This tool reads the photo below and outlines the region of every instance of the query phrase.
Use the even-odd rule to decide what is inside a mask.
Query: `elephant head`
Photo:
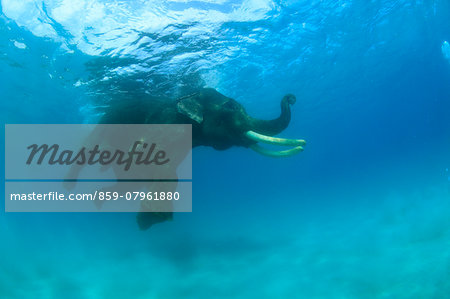
[[[271,137],[283,131],[289,124],[291,117],[290,106],[294,104],[296,100],[295,96],[291,94],[284,96],[281,102],[281,113],[278,118],[271,120],[263,120],[254,118],[248,115],[243,106],[234,100],[223,95],[213,89],[207,88],[197,93],[181,98],[177,100],[177,111],[181,116],[181,122],[186,123],[191,123],[193,132],[193,146],[203,145],[212,147],[219,150],[223,150],[235,146],[239,146],[248,147],[263,155],[274,157],[290,156],[303,151],[303,147],[306,143],[304,140],[279,138]],[[282,146],[290,146],[290,149],[277,151],[267,149],[262,147],[257,143],[263,143]]]

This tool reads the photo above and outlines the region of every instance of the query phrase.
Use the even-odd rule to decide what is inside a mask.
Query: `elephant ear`
[[[188,117],[198,123],[202,123],[203,119],[203,108],[201,104],[196,100],[194,96],[184,98],[180,99],[177,103],[177,108],[178,112]]]

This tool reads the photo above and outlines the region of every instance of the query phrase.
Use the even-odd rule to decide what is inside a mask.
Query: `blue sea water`
[[[177,97],[207,85],[240,102],[254,117],[273,118],[279,113],[279,101],[287,92],[297,95],[290,127],[279,136],[307,139],[306,151],[291,158],[271,159],[241,147],[219,152],[207,147],[193,149],[193,213],[178,213],[173,220],[140,232],[133,213],[10,213],[0,212],[0,298],[450,298],[450,45],[450,3],[446,0],[415,1],[397,0],[349,1],[233,0],[180,1],[30,0],[1,0],[0,23],[0,116],[3,123],[90,123],[99,118],[95,108],[124,95],[150,94]]]

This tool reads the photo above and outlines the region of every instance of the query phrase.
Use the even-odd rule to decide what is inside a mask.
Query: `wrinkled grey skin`
[[[210,146],[218,150],[224,150],[234,146],[250,147],[254,142],[245,137],[245,133],[250,130],[265,135],[271,136],[281,133],[288,125],[291,118],[290,106],[296,102],[295,96],[288,94],[281,101],[281,113],[278,118],[271,120],[262,120],[251,117],[246,112],[243,106],[234,100],[223,95],[211,88],[205,88],[194,94],[183,97],[176,100],[164,99],[135,99],[112,103],[106,110],[99,122],[105,124],[192,124],[193,147],[200,146]],[[172,213],[156,213],[139,213],[137,218],[140,229],[147,229],[154,224],[172,219]]]

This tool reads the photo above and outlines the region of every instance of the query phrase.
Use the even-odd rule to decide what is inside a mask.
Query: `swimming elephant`
[[[225,96],[212,88],[205,88],[196,93],[180,98],[174,101],[169,99],[142,99],[124,100],[112,102],[105,110],[99,122],[105,124],[192,124],[192,146],[209,146],[219,150],[224,150],[234,146],[240,146],[250,148],[259,153],[267,156],[276,157],[291,156],[302,151],[305,144],[305,140],[280,138],[272,137],[283,131],[289,124],[291,117],[290,106],[294,104],[296,100],[295,96],[291,94],[285,95],[281,101],[281,113],[278,118],[271,120],[263,120],[254,118],[248,115],[243,106],[234,100]],[[173,212],[139,212],[137,218],[140,229],[147,229],[154,224],[172,219]],[[260,146],[259,143],[291,147],[284,150],[270,150]],[[176,190],[162,190],[166,187],[162,184],[148,183],[147,190],[174,191]],[[177,176],[174,169],[172,176]]]
[[[281,113],[278,118],[271,120],[262,120],[251,117],[246,112],[243,106],[234,100],[223,95],[214,89],[210,88],[205,88],[196,93],[180,98],[175,101],[168,99],[138,99],[128,100],[112,103],[105,111],[99,123],[108,124],[192,124],[192,146],[210,146],[218,150],[224,150],[234,146],[241,146],[250,148],[264,155],[275,157],[291,156],[302,151],[305,144],[305,140],[279,138],[271,137],[283,131],[289,124],[291,117],[290,106],[294,104],[296,100],[295,96],[291,94],[285,95],[281,101]],[[265,149],[257,144],[260,142],[274,145],[287,146],[293,146],[289,149],[277,151]]]

